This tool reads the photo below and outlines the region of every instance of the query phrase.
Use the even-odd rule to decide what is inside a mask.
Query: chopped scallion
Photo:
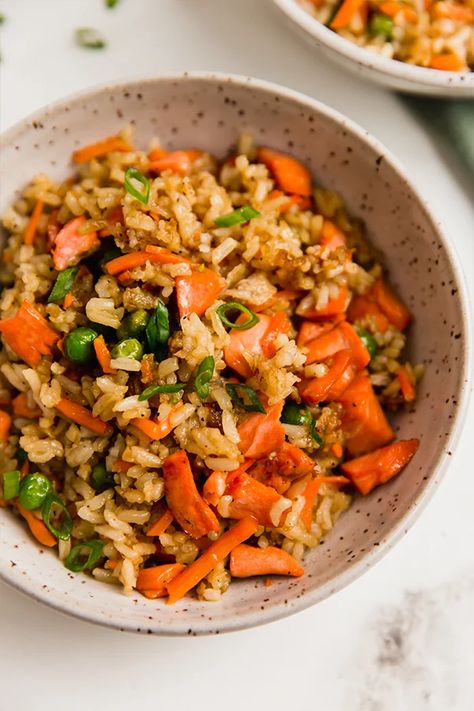
[[[65,567],[74,572],[81,572],[94,566],[102,556],[104,544],[101,540],[97,539],[90,539],[92,540],[80,542],[73,547],[70,552],[65,561]]]
[[[11,470],[13,471],[8,471],[3,474],[3,498],[7,501],[15,498],[18,496],[20,489],[20,472],[17,470]]]
[[[46,497],[43,503],[42,512],[43,521],[51,533],[57,538],[63,540],[70,539],[73,523],[71,515],[62,499],[53,493],[49,493]]]
[[[265,414],[266,411],[256,392],[251,387],[237,383],[226,383],[225,387],[234,404],[248,412],[259,412]]]
[[[58,274],[57,278],[48,298],[48,303],[54,303],[62,301],[66,295],[70,292],[79,271],[79,267],[75,266],[66,269]]]
[[[197,370],[194,382],[196,391],[201,399],[207,398],[209,394],[209,383],[213,376],[215,365],[215,361],[213,356],[207,356],[201,362]]]
[[[148,321],[146,327],[146,334],[149,350],[156,355],[162,357],[170,335],[169,315],[167,307],[159,300],[155,309]]]
[[[230,227],[245,223],[254,218],[260,216],[260,213],[249,205],[245,205],[228,214],[215,219],[215,224],[220,227]]]
[[[81,47],[91,49],[101,49],[106,46],[106,42],[102,35],[98,31],[93,28],[78,28],[75,32],[75,39],[77,44]]]
[[[259,321],[258,316],[245,306],[238,302],[232,301],[221,305],[217,308],[216,312],[224,325],[237,330],[246,330],[256,325]],[[227,315],[234,311],[237,311],[248,316],[247,320],[242,323],[230,320]]]
[[[149,198],[151,181],[137,169],[131,167],[127,169],[125,176],[125,190],[136,199],[144,204],[148,203]],[[134,182],[139,183],[142,187],[142,192],[135,186]]]
[[[138,396],[138,400],[141,401],[147,400],[157,394],[162,393],[176,393],[180,391],[185,389],[186,385],[182,383],[177,383],[175,384],[171,384],[153,385],[148,387]]]

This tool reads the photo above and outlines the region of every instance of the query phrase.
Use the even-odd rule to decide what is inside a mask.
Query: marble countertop
[[[474,697],[474,557],[474,478],[470,448],[474,426],[474,405],[472,401],[465,428],[444,480],[431,503],[406,537],[374,568],[349,587],[314,608],[268,626],[215,638],[171,639],[134,636],[92,626],[60,615],[0,583],[1,707],[6,710],[93,711],[107,707],[120,711],[142,707],[205,710],[222,702],[227,711],[260,709],[303,711],[468,711]],[[472,179],[414,116],[400,97],[364,83],[317,58],[263,0],[121,0],[114,11],[106,10],[102,0],[0,0],[0,11],[8,18],[0,28],[0,122],[2,130],[39,106],[92,84],[118,78],[201,69],[228,71],[269,79],[305,92],[342,111],[378,137],[404,163],[413,180],[445,226],[460,255],[474,303],[474,215],[472,207]],[[75,46],[71,37],[78,26],[96,26],[110,41],[105,51],[85,51]]]

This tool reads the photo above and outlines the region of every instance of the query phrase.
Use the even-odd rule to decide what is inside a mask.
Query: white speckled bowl
[[[474,72],[462,73],[441,71],[412,65],[376,54],[356,45],[337,34],[311,16],[296,0],[270,0],[281,11],[291,27],[322,54],[339,65],[365,79],[379,83],[388,88],[410,93],[453,98],[474,98]]]
[[[69,156],[76,147],[117,131],[129,122],[135,126],[137,143],[143,147],[158,132],[167,147],[198,146],[224,157],[242,129],[254,134],[258,142],[294,153],[309,166],[318,180],[342,193],[351,211],[365,219],[374,243],[385,252],[393,281],[414,313],[415,325],[410,336],[410,358],[428,363],[416,411],[397,417],[395,425],[401,437],[421,437],[421,448],[404,473],[365,498],[357,498],[325,542],[306,557],[306,575],[300,579],[276,581],[270,589],[260,580],[234,582],[220,603],[201,603],[189,597],[173,606],[138,596],[127,597],[118,590],[83,575],[70,574],[51,551],[37,547],[20,521],[8,511],[0,509],[0,571],[3,578],[18,589],[59,610],[91,621],[125,630],[174,635],[213,633],[253,626],[288,615],[317,602],[349,583],[378,560],[407,530],[444,473],[466,403],[468,331],[462,281],[449,244],[404,173],[382,145],[342,115],[301,94],[257,80],[210,74],[198,74],[114,84],[84,92],[44,109],[8,130],[1,139],[1,207],[2,211],[34,173],[42,171],[62,179],[70,173]]]

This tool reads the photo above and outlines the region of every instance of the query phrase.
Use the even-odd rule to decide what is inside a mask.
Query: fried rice
[[[200,150],[165,151],[156,140],[147,151],[135,150],[128,129],[121,134],[75,152],[73,173],[62,184],[38,174],[2,217],[7,236],[1,265],[0,452],[3,483],[1,504],[20,516],[41,545],[55,548],[66,568],[153,598],[167,596],[172,602],[191,590],[202,600],[217,601],[234,578],[260,574],[302,575],[305,550],[317,546],[350,504],[354,488],[364,494],[398,473],[415,453],[417,440],[390,444],[395,436],[383,411],[412,407],[423,366],[402,361],[410,312],[389,288],[379,255],[367,241],[362,223],[348,215],[340,195],[312,182],[306,168],[289,156],[255,145],[246,135],[224,161]]]

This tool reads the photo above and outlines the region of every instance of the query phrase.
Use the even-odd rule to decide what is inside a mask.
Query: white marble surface
[[[98,628],[61,616],[0,584],[1,694],[0,708],[11,711],[81,711],[113,707],[115,711],[137,708],[208,710],[224,699],[227,711],[262,709],[303,711],[466,711],[473,708],[474,688],[474,518],[473,514],[474,482],[471,453],[474,413],[474,402],[443,484],[410,533],[390,554],[354,584],[313,609],[271,625],[218,638],[182,639],[145,638]],[[347,114],[384,142],[407,167],[414,181],[442,219],[462,259],[473,301],[474,295],[474,216],[468,193],[469,179],[426,133],[396,96],[359,82],[331,66],[322,64],[302,42],[290,33],[264,0],[121,0],[114,12],[105,10],[103,0],[0,0],[0,9],[8,18],[0,30],[2,62],[0,72],[1,128],[5,128],[36,108],[77,89],[110,79],[196,69],[229,71],[271,79],[312,95]],[[106,51],[91,53],[73,46],[72,33],[77,26],[99,27],[110,41]]]

